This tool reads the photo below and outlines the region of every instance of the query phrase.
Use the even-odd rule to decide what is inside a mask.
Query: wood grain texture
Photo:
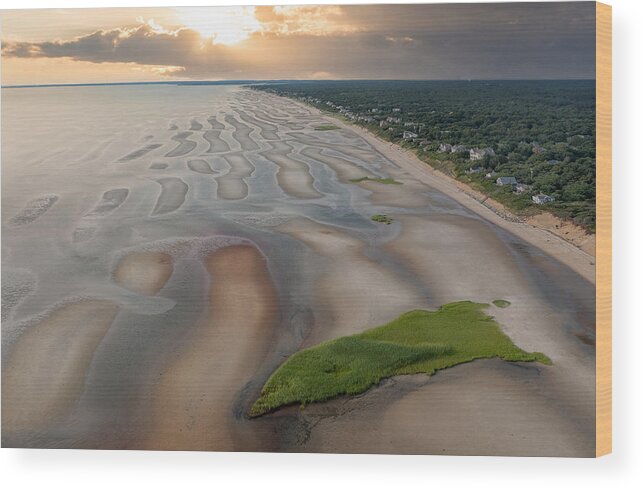
[[[612,292],[612,218],[611,214],[612,188],[612,140],[611,135],[612,113],[612,34],[611,6],[596,2],[596,130],[597,198],[596,313],[596,457],[611,453],[612,449]]]

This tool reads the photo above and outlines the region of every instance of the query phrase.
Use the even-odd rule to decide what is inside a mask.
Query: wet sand
[[[173,267],[171,256],[165,253],[157,252],[135,252],[127,255],[119,262],[114,273],[114,281],[120,285],[139,294],[148,295],[156,295],[166,283],[172,273]]]
[[[167,157],[185,156],[191,152],[197,145],[197,143],[189,138],[193,133],[190,131],[185,131],[179,133],[171,138],[179,144],[176,147],[166,154]]]
[[[354,179],[359,179],[365,177],[372,177],[376,176],[368,170],[355,165],[346,160],[329,155],[323,153],[322,149],[309,148],[302,151],[300,154],[329,166],[337,175],[340,180],[344,182],[348,182]]]
[[[2,102],[14,120],[3,146],[2,214],[3,306],[3,398],[2,433],[4,446],[153,449],[592,456],[594,452],[594,270],[592,258],[546,232],[506,221],[405,154],[364,133],[287,99],[234,86],[158,86],[165,95],[153,104],[132,105],[131,89],[144,99],[145,87],[99,87],[114,98],[108,106],[75,113],[74,104],[62,104],[64,115],[43,110],[21,122],[33,107],[29,100]],[[253,420],[245,416],[266,380],[285,359],[302,348],[380,325],[411,309],[432,309],[453,300],[489,301],[506,298],[512,306],[488,310],[517,345],[526,350],[543,352],[554,360],[552,367],[479,360],[434,375],[391,378],[362,395],[308,406],[285,408]],[[396,179],[401,185],[350,181],[362,177]],[[89,118],[77,126],[51,132],[53,124]],[[58,87],[55,100],[74,100],[74,91]],[[375,213],[393,218],[391,226],[371,221]],[[321,132],[314,128],[331,121],[341,129]]]
[[[197,160],[191,160],[186,163],[189,169],[197,173],[208,174],[213,174],[215,173],[210,166],[207,161],[199,159]]]
[[[580,418],[576,424],[570,423],[564,413],[540,388],[538,377],[549,375],[548,367],[525,365],[512,365],[499,360],[482,360],[445,370],[429,380],[424,375],[397,378],[386,381],[380,388],[355,399],[332,402],[335,413],[342,413],[333,419],[312,409],[307,415],[314,426],[305,448],[325,452],[380,453],[392,452],[406,454],[475,455],[515,456],[517,452],[524,456],[548,456],[571,457],[583,454],[590,456],[587,446],[593,444],[591,436],[583,435],[583,424],[591,420]],[[371,433],[365,436],[353,437],[354,432]],[[543,424],[549,427],[542,432]]]
[[[165,178],[159,179],[157,181],[161,187],[161,192],[153,209],[152,214],[163,214],[175,211],[181,207],[185,201],[185,197],[189,189],[188,185],[180,178],[172,177]]]
[[[229,166],[229,171],[224,175],[217,178],[218,184],[217,194],[219,198],[230,200],[238,200],[247,197],[248,193],[248,186],[245,180],[254,173],[255,169],[254,165],[248,161],[246,157],[241,154],[229,154],[224,157]]]
[[[307,165],[288,156],[289,150],[275,150],[263,153],[264,157],[279,167],[277,175],[277,180],[280,186],[286,194],[297,198],[306,199],[313,199],[322,196],[314,187],[314,179],[309,170]]]
[[[323,275],[319,279],[315,295],[320,326],[306,340],[306,346],[312,346],[323,341],[341,336],[359,333],[373,326],[386,323],[403,313],[421,306],[424,302],[421,291],[406,283],[391,270],[364,255],[364,243],[335,228],[320,225],[312,221],[294,220],[278,227],[279,230],[297,238],[327,260]]]
[[[151,412],[154,424],[151,437],[142,448],[158,449],[231,451],[244,448],[236,444],[231,418],[239,389],[248,383],[266,355],[279,311],[277,298],[264,258],[258,250],[249,246],[232,246],[213,253],[205,260],[211,283],[208,294],[209,308],[205,317],[194,329],[184,347],[163,373],[154,397],[156,401]]]
[[[115,304],[98,300],[86,300],[62,306],[44,319],[32,325],[14,344],[7,358],[3,358],[2,397],[3,444],[22,446],[28,445],[29,439],[49,424],[65,414],[81,392],[86,372],[95,350],[107,331],[118,310]]]
[[[30,201],[21,212],[17,214],[11,219],[11,223],[17,226],[29,224],[40,218],[44,214],[58,201],[59,197],[56,195],[47,195]]]

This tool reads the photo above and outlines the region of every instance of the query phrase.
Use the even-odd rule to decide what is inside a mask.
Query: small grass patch
[[[360,183],[366,181],[376,182],[376,183],[392,185],[402,185],[402,182],[397,181],[391,178],[368,177],[360,177],[362,178],[351,179],[350,181],[354,183]]]
[[[371,217],[371,220],[379,223],[383,223],[389,225],[393,222],[393,219],[383,214],[376,214]]]
[[[497,307],[500,308],[506,308],[510,306],[511,304],[509,301],[501,299],[498,299],[491,302]]]
[[[314,128],[317,131],[324,131],[335,130],[339,129],[339,127],[335,125],[331,124],[323,124]]]
[[[483,358],[500,358],[507,361],[537,361],[548,365],[552,363],[543,353],[528,353],[515,346],[492,318],[483,312],[488,305],[464,301],[444,305],[436,311],[417,310],[406,313],[389,323],[357,335],[338,338],[296,353],[277,369],[264,385],[260,396],[251,409],[250,416],[254,417],[263,415],[285,405],[298,404],[304,406],[310,403],[324,401],[338,396],[359,394],[378,384],[382,379],[397,375],[424,373],[431,375],[441,369]]]

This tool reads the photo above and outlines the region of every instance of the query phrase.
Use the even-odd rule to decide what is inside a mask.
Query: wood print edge
[[[612,66],[612,6],[596,2],[596,126],[597,206],[596,291],[596,457],[611,453],[612,449],[612,277],[612,211],[611,207],[612,195]]]

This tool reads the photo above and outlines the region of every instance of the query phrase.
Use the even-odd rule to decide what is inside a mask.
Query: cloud
[[[255,8],[255,15],[258,21],[262,23],[261,32],[280,35],[300,35],[323,36],[349,34],[362,30],[356,23],[351,21],[345,13],[347,7],[334,6],[259,6]]]
[[[338,77],[331,73],[324,71],[319,71],[311,73],[307,76],[308,79],[317,80],[330,80],[335,79]]]
[[[190,55],[200,43],[200,37],[198,33],[185,29],[180,29],[173,32],[159,31],[147,23],[133,28],[119,28],[105,31],[101,30],[66,41],[31,42],[10,42],[4,43],[2,54],[9,57],[43,57],[47,58],[66,57],[81,61],[88,61],[97,63],[108,62],[133,62],[141,64],[167,64],[171,65],[182,64],[186,55]]]
[[[36,42],[4,41],[2,53],[4,58],[36,59],[41,58],[62,58],[89,63],[135,63],[158,75],[200,79],[258,79],[335,77],[342,78],[534,78],[594,77],[595,64],[594,36],[595,22],[594,4],[589,2],[525,4],[380,5],[354,6],[255,7],[253,12],[256,22],[243,41],[231,45],[216,43],[216,36],[204,37],[203,32],[183,26],[164,26],[150,18],[140,18],[139,24],[95,31],[65,40]]]
[[[403,44],[408,45],[413,43],[414,39],[413,38],[409,36],[397,37],[390,36],[386,36],[385,39],[390,42],[399,44]]]

